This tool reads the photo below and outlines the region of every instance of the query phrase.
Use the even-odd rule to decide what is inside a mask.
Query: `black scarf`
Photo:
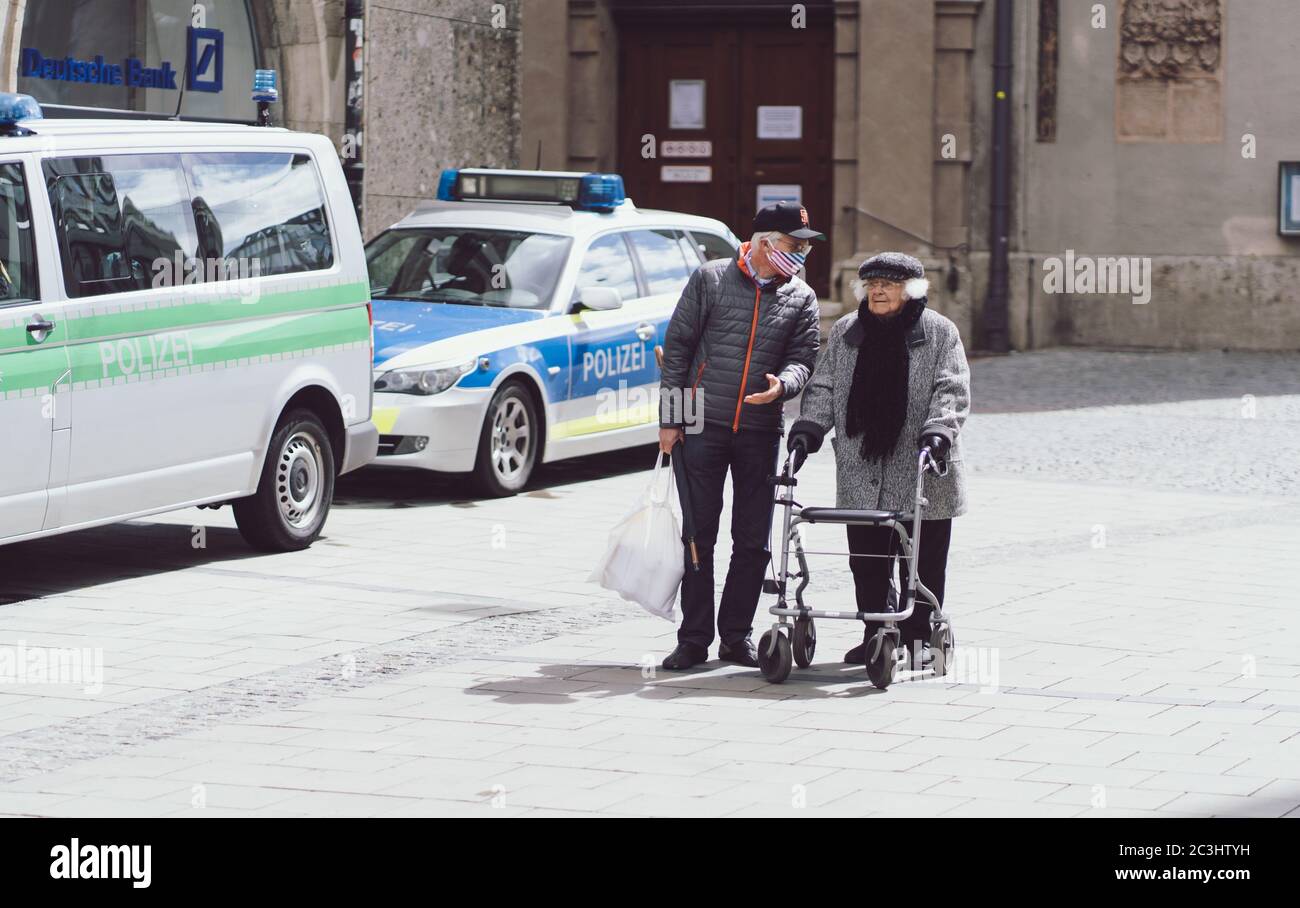
[[[908,333],[920,317],[925,307],[925,298],[908,301],[895,317],[884,319],[872,314],[865,299],[858,309],[858,323],[863,333],[854,370],[847,406],[846,434],[851,438],[861,436],[861,451],[863,458],[869,461],[882,460],[894,451],[906,419],[908,402],[909,362]]]

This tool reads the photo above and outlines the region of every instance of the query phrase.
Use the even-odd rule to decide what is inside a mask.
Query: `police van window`
[[[704,261],[709,261],[722,258],[729,259],[736,256],[737,250],[731,243],[718,235],[696,231],[692,231],[691,235]]]
[[[0,163],[0,307],[35,300],[39,294],[37,282],[32,223],[22,165],[15,163]]]
[[[183,282],[185,272],[198,247],[186,180],[177,154],[121,155],[46,160],[43,165],[61,247],[67,292],[72,298],[122,292]]]
[[[577,301],[581,290],[590,287],[612,287],[619,290],[623,300],[635,299],[640,295],[636,279],[635,268],[625,242],[623,234],[608,234],[593,241],[584,256],[576,282],[573,300]]]
[[[533,309],[548,308],[572,243],[568,237],[506,230],[457,227],[393,228],[371,241],[366,248],[372,296],[427,302]]]
[[[329,269],[335,262],[322,188],[311,157],[300,153],[222,152],[183,155],[192,191],[193,211],[203,242],[205,260],[218,264],[222,275],[241,278]]]
[[[697,263],[693,261],[689,263],[678,244],[674,230],[637,230],[631,232],[631,238],[651,295],[681,291]]]

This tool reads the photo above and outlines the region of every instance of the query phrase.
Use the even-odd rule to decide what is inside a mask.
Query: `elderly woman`
[[[861,265],[853,288],[860,308],[833,324],[827,349],[803,395],[800,419],[791,427],[788,444],[796,469],[832,429],[837,469],[837,508],[909,511],[913,510],[918,451],[926,445],[947,474],[926,476],[921,545],[918,558],[918,577],[942,605],[952,519],[965,512],[965,487],[959,433],[969,410],[969,368],[957,327],[947,318],[926,308],[928,286],[920,260],[892,251],[872,257]],[[883,557],[850,557],[859,612],[893,611],[892,579],[898,540],[892,528],[846,526],[850,553]],[[930,605],[918,599],[911,616],[899,624],[901,641],[917,669],[929,662]],[[867,625],[863,643],[845,654],[844,662],[863,664],[867,640],[878,625]]]

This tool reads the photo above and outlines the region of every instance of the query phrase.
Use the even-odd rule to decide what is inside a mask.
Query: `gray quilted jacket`
[[[909,379],[907,417],[894,452],[882,461],[867,461],[861,456],[860,440],[843,434],[849,393],[863,335],[856,311],[836,321],[816,374],[801,399],[798,424],[814,423],[823,435],[835,429],[832,439],[837,471],[836,507],[850,509],[913,511],[919,438],[933,432],[949,438],[948,472],[943,478],[927,472],[923,491],[930,505],[922,510],[923,518],[942,519],[957,517],[966,511],[966,485],[960,432],[970,409],[970,371],[957,327],[947,318],[927,308],[909,334]]]
[[[799,394],[813,372],[820,343],[819,310],[815,292],[797,276],[760,290],[737,259],[708,261],[693,273],[679,300],[665,334],[660,392],[660,425],[666,427],[694,424],[699,420],[729,427],[780,432],[783,428],[783,401]],[[779,377],[785,390],[780,400],[760,405],[743,403],[743,396],[767,390],[766,373]]]

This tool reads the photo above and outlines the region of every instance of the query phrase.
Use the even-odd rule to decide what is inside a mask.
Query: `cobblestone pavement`
[[[838,659],[858,635],[853,623],[822,621],[816,664],[773,686],[754,671],[716,663],[679,676],[654,669],[673,644],[673,626],[584,582],[609,530],[643,486],[654,452],[644,448],[547,467],[528,492],[510,500],[463,500],[462,480],[372,471],[343,481],[326,538],[307,553],[251,555],[233,530],[228,511],[194,511],[0,549],[0,815],[731,815],[1300,816],[1300,638],[1295,554],[1300,548],[1300,356],[1109,353],[1065,350],[975,361],[976,412],[966,430],[973,509],[955,527],[948,596],[960,647],[953,675],[940,681],[909,672],[883,693]],[[14,675],[35,650],[85,647],[90,669],[77,683],[38,684]],[[815,558],[808,600],[828,609],[848,605],[852,586],[840,557]],[[821,453],[799,475],[803,503],[833,500],[833,462]],[[843,550],[834,528],[810,527],[809,548]]]

